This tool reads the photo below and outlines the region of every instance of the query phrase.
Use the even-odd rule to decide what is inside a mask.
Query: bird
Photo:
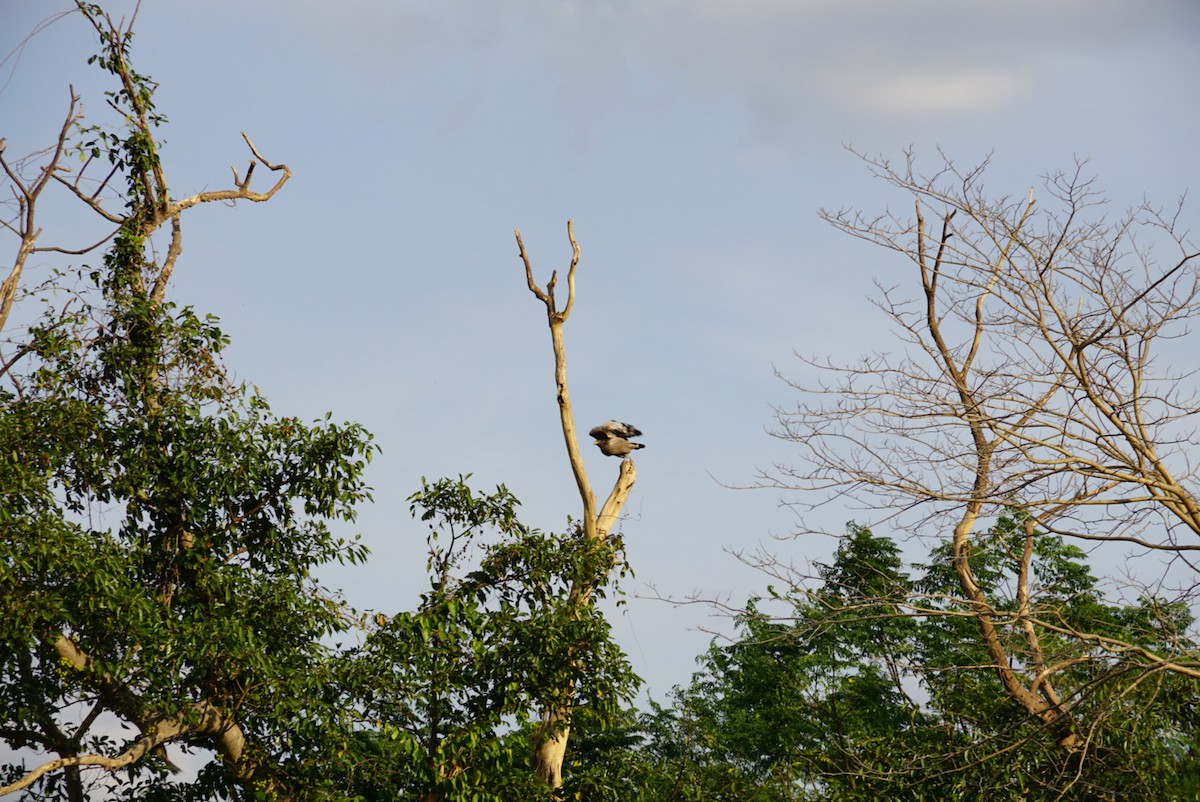
[[[595,444],[603,454],[609,456],[626,457],[634,450],[645,448],[644,444],[630,442],[628,438],[639,436],[643,433],[632,425],[614,420],[610,420],[605,423],[592,428],[589,433],[596,440]]]

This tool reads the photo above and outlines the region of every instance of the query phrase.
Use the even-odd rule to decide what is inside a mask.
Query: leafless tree
[[[908,270],[880,283],[876,304],[893,326],[897,346],[845,364],[825,359],[801,358],[820,378],[815,383],[791,382],[803,398],[795,408],[779,410],[777,435],[797,444],[801,459],[763,474],[766,485],[805,491],[796,503],[807,522],[817,508],[850,504],[904,532],[949,542],[961,597],[952,601],[973,617],[1004,689],[1028,714],[1045,722],[1068,751],[1085,748],[1086,732],[1055,685],[1065,665],[1044,648],[1048,639],[1072,638],[1081,648],[1069,660],[1121,661],[1125,678],[1167,671],[1200,679],[1200,655],[1187,648],[1164,648],[1079,630],[1036,603],[1036,578],[1031,575],[1035,538],[1058,534],[1095,548],[1109,543],[1133,556],[1151,556],[1128,569],[1144,596],[1155,596],[1183,578],[1177,601],[1194,603],[1200,586],[1195,560],[1200,549],[1200,482],[1196,460],[1198,404],[1187,336],[1190,319],[1200,313],[1200,259],[1180,220],[1181,205],[1168,211],[1144,203],[1118,216],[1106,216],[1106,203],[1079,162],[1071,172],[1053,174],[1027,193],[991,197],[983,184],[988,161],[964,170],[942,153],[937,171],[923,175],[910,151],[901,162],[862,157],[875,176],[912,199],[911,214],[824,211],[821,216],[839,230],[895,253]],[[1021,511],[1025,537],[1015,589],[1016,609],[999,610],[977,577],[971,544],[1006,507]]]

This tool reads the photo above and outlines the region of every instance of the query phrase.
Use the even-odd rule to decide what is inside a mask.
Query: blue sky
[[[175,278],[176,299],[220,316],[233,341],[228,360],[238,376],[259,386],[280,414],[361,421],[384,449],[369,474],[377,502],[363,511],[358,526],[375,554],[369,566],[328,576],[356,606],[387,611],[411,607],[423,587],[424,528],[409,519],[405,499],[426,478],[472,472],[480,489],[504,482],[523,500],[526,522],[553,531],[580,509],[558,430],[549,339],[542,307],[527,291],[512,232],[520,227],[541,283],[570,259],[564,223],[573,218],[582,253],[576,309],[566,331],[572,395],[582,429],[614,416],[646,432],[623,530],[634,572],[627,606],[613,612],[613,628],[656,699],[688,677],[712,630],[728,627],[704,605],[671,606],[649,595],[720,597],[739,603],[767,582],[728,553],[763,546],[800,565],[829,553],[827,540],[783,540],[793,523],[779,491],[730,490],[794,451],[767,435],[775,407],[794,401],[774,371],[801,376],[793,351],[846,357],[893,342],[867,300],[874,280],[902,280],[901,263],[822,224],[820,207],[906,208],[910,202],[872,179],[845,146],[896,157],[909,144],[932,166],[938,147],[963,164],[995,152],[988,183],[995,193],[1023,193],[1043,175],[1085,157],[1117,210],[1146,198],[1171,204],[1198,175],[1200,7],[1189,0],[1021,0],[989,4],[952,0],[391,0],[209,0],[203,4],[144,0],[137,26],[134,65],[162,83],[156,102],[169,117],[165,162],[176,196],[227,185],[230,165],[245,169],[244,129],[267,158],[289,164],[296,177],[271,204],[197,209],[185,222],[185,252]],[[18,48],[37,24],[67,2],[0,3],[0,128],[12,155],[49,145],[74,83],[93,119],[103,115],[101,75],[84,62],[97,46],[80,18],[64,17]],[[87,224],[66,214],[43,217],[44,239],[78,243]],[[601,498],[616,477],[617,461],[592,453],[587,468]]]

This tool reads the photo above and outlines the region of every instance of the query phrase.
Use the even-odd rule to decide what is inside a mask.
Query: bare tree
[[[804,358],[821,379],[814,384],[792,382],[804,398],[796,408],[778,411],[778,435],[798,445],[803,460],[765,474],[767,485],[807,491],[797,504],[805,514],[828,505],[852,504],[907,533],[948,541],[961,594],[949,606],[973,617],[1004,691],[1028,713],[1046,724],[1068,752],[1086,749],[1087,728],[1055,683],[1069,658],[1056,659],[1047,641],[1066,637],[1078,645],[1069,665],[1085,660],[1122,669],[1109,675],[1134,684],[1150,673],[1171,672],[1200,679],[1200,655],[1192,650],[1116,638],[1066,622],[1037,602],[1038,586],[1031,570],[1036,539],[1050,533],[1091,545],[1111,544],[1153,559],[1130,562],[1128,581],[1144,599],[1175,593],[1174,603],[1194,604],[1200,584],[1194,560],[1200,548],[1200,510],[1194,369],[1172,366],[1195,357],[1180,341],[1200,307],[1200,260],[1179,220],[1179,208],[1167,212],[1145,203],[1115,218],[1103,215],[1105,201],[1084,174],[1085,165],[1046,177],[1040,190],[990,197],[983,186],[988,160],[964,171],[941,153],[941,167],[928,176],[918,171],[911,151],[901,163],[863,157],[873,174],[913,199],[912,215],[824,211],[821,216],[841,231],[887,249],[907,261],[909,272],[880,283],[876,304],[892,325],[900,345],[847,364]],[[1025,525],[1014,609],[999,609],[977,577],[971,545],[1004,509],[1017,509]],[[912,598],[909,610],[919,614],[931,605]]]
[[[630,457],[621,461],[617,480],[603,506],[597,513],[595,497],[581,455],[568,388],[563,328],[573,308],[575,297],[575,277],[581,251],[574,235],[572,224],[569,220],[566,227],[573,253],[567,275],[567,301],[559,310],[555,297],[558,273],[554,270],[543,291],[534,280],[531,262],[518,229],[515,234],[529,289],[545,306],[554,354],[556,394],[562,431],[570,464],[582,502],[582,523],[584,536],[592,543],[605,543],[636,480],[636,466]],[[569,738],[572,710],[573,688],[550,689],[547,697],[559,700],[542,711],[541,721],[536,733],[534,751],[534,770],[552,789],[562,785],[562,767]],[[586,574],[572,584],[567,601],[567,610],[580,610],[593,603],[596,589],[590,576]]]

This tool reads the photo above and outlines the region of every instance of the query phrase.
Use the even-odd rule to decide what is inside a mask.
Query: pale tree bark
[[[1132,574],[1141,596],[1184,579],[1177,601],[1200,602],[1200,580],[1191,557],[1200,547],[1200,468],[1194,460],[1199,408],[1193,372],[1166,368],[1164,352],[1200,311],[1200,253],[1187,240],[1177,216],[1144,204],[1111,221],[1096,211],[1103,202],[1080,171],[1047,177],[1041,201],[1031,189],[1027,197],[990,199],[981,182],[987,163],[962,171],[947,158],[933,175],[918,174],[911,152],[903,165],[864,158],[875,175],[916,201],[912,217],[826,210],[822,216],[836,228],[908,259],[913,277],[888,277],[876,303],[892,324],[900,343],[851,363],[802,357],[823,379],[814,383],[792,382],[804,399],[796,408],[779,411],[779,436],[798,444],[802,461],[763,474],[763,485],[806,491],[794,506],[809,512],[833,503],[874,511],[878,523],[937,542],[948,540],[961,595],[949,602],[974,618],[994,671],[1012,701],[1052,730],[1065,750],[1076,752],[1087,745],[1074,705],[1055,686],[1061,671],[1084,660],[1106,666],[1122,660],[1123,682],[1159,670],[1200,678],[1200,654],[1122,641],[1067,626],[1040,598],[1032,569],[1037,538],[1050,533],[1092,544],[1130,544],[1160,557],[1158,574]],[[971,546],[1001,511],[1015,508],[1026,518],[1014,589],[1016,609],[999,610],[976,576]],[[1045,647],[1048,638],[1073,637],[1084,654],[1056,661]],[[914,597],[909,608],[920,615],[939,612]]]
[[[594,543],[606,541],[636,480],[636,465],[629,457],[621,461],[617,480],[599,513],[582,457],[569,394],[563,328],[573,308],[575,297],[575,278],[580,256],[580,248],[575,238],[572,223],[568,220],[567,229],[572,255],[567,275],[567,301],[560,311],[554,295],[559,274],[554,270],[544,290],[535,283],[531,262],[518,229],[515,235],[525,270],[528,288],[546,309],[554,356],[556,395],[561,427],[571,468],[582,502],[582,520],[584,536]],[[573,688],[552,689],[551,697],[566,700],[542,711],[541,720],[536,732],[533,761],[535,771],[553,790],[562,785],[562,769],[570,734]],[[576,580],[568,593],[567,610],[578,611],[593,603],[594,587],[585,580]]]
[[[984,309],[1002,272],[1009,266],[1009,255],[1035,207],[1032,194],[1000,250],[981,272],[981,280],[972,299],[973,315],[964,349],[952,347],[943,334],[938,284],[945,271],[957,209],[948,210],[944,215],[934,255],[926,243],[926,224],[920,200],[915,204],[916,254],[925,300],[925,328],[943,372],[952,387],[961,412],[961,420],[969,431],[974,471],[970,490],[951,538],[954,567],[967,600],[978,621],[981,636],[1005,691],[1026,710],[1061,732],[1065,743],[1076,744],[1073,724],[1066,718],[1050,678],[1040,674],[1037,683],[1028,687],[1016,671],[997,622],[995,609],[977,580],[971,561],[971,537],[975,532],[993,481],[992,459],[998,444],[982,412],[986,405],[970,378],[986,334]],[[1025,624],[1028,620],[1028,581],[1032,549],[1023,554],[1017,592],[1018,598],[1024,599]],[[1025,626],[1031,652],[1040,654],[1040,641],[1034,627]]]

